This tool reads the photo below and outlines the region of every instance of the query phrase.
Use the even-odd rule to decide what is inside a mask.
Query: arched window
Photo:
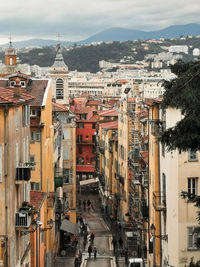
[[[9,58],[9,65],[13,65],[13,58]]]
[[[59,79],[56,80],[56,99],[63,99],[63,80],[59,78]]]

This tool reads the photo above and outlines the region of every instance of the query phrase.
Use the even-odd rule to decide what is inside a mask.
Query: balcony
[[[153,205],[155,210],[158,211],[165,211],[166,209],[166,196],[163,192],[159,191],[155,191],[154,193],[153,191]]]
[[[20,184],[29,182],[30,178],[31,178],[31,176],[30,172],[32,168],[31,166],[27,166],[23,165],[24,166],[18,166],[16,169],[16,184]]]
[[[27,213],[29,212],[17,212],[16,215],[16,220],[15,224],[17,229],[24,228],[29,228],[31,223],[31,216]]]
[[[77,139],[77,144],[82,145],[96,145],[96,142],[93,140],[87,140]]]

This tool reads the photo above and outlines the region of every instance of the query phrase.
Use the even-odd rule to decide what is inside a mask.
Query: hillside
[[[123,59],[125,63],[136,63],[136,62],[144,59],[145,55],[150,54],[157,54],[161,52],[166,52],[165,46],[166,47],[173,45],[186,45],[189,47],[189,51],[188,55],[184,55],[184,61],[193,60],[192,53],[193,48],[200,48],[200,39],[195,37],[191,38],[188,38],[182,39],[168,39],[164,40],[159,43],[150,43],[143,41],[114,42],[110,43],[102,43],[98,45],[75,45],[70,48],[68,47],[62,47],[62,52],[65,62],[68,66],[71,71],[75,70],[80,71],[86,71],[95,73],[95,72],[99,71],[99,61],[103,60],[113,62],[120,62],[121,59]],[[38,65],[42,67],[52,66],[55,58],[56,52],[55,46],[46,46],[42,48],[34,48],[27,52],[27,51],[21,48],[18,52],[18,56],[22,64],[23,63],[27,63],[31,65]],[[0,59],[4,62],[4,54],[2,51],[0,54]],[[147,44],[148,50],[143,49]]]

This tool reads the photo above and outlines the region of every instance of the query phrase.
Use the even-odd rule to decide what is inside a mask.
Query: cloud
[[[33,0],[8,0],[1,3],[0,26],[0,34],[18,36],[16,35],[31,37],[50,37],[55,39],[58,32],[60,32],[64,39],[73,41],[84,39],[91,35],[112,27],[122,27],[131,29],[144,30],[148,31],[161,29],[168,26],[177,24],[200,23],[200,2],[195,0],[181,0],[177,1],[171,0],[166,1],[160,0],[136,0],[75,0],[71,1],[61,0]]]

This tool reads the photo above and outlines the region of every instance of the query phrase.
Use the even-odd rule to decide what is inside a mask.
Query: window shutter
[[[18,143],[16,143],[16,167],[18,167],[19,161],[19,150]]]
[[[0,145],[0,182],[2,182],[2,174],[3,176],[2,169],[2,165],[3,157],[2,152],[2,148]]]

